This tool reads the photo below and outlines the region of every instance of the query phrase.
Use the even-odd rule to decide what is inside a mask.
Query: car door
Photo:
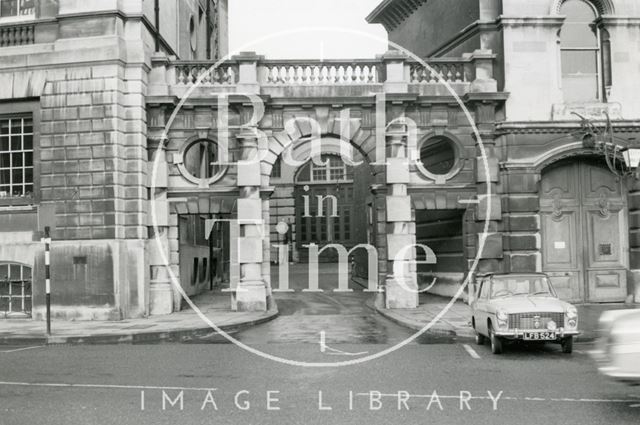
[[[487,295],[488,291],[489,281],[486,277],[481,281],[474,307],[474,316],[476,329],[480,334],[487,335],[488,331],[486,324],[487,322],[487,303],[488,299]]]

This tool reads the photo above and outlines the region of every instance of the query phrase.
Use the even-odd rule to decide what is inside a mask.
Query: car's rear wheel
[[[503,351],[503,342],[501,338],[495,335],[495,333],[491,325],[490,324],[489,329],[489,337],[491,345],[491,350],[493,354],[501,354]]]
[[[570,337],[564,338],[561,342],[562,352],[567,354],[571,354],[573,350],[573,336],[568,336]]]

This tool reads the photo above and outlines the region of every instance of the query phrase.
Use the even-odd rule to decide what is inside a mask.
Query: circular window
[[[189,24],[189,29],[190,39],[191,49],[195,52],[197,48],[197,40],[198,42],[196,27],[195,18],[193,15],[190,17]]]
[[[460,159],[460,150],[457,143],[453,140],[445,136],[434,136],[425,138],[423,142],[419,145],[420,161],[417,166],[423,174],[428,177],[440,182],[453,176],[461,169],[462,163]]]
[[[218,161],[219,156],[218,145],[215,141],[208,139],[197,139],[187,143],[178,156],[175,162],[183,176],[194,183],[203,184],[211,184],[220,179],[226,171],[228,167]]]

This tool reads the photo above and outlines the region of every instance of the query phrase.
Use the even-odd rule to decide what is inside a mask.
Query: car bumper
[[[539,329],[531,330],[520,330],[518,329],[514,330],[511,329],[507,330],[495,330],[495,335],[502,338],[513,339],[524,339],[524,332],[539,332],[543,331]],[[556,341],[570,336],[578,336],[581,332],[577,330],[569,330],[559,329],[555,331],[556,335]]]

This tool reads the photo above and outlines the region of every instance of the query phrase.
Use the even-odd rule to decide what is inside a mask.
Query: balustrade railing
[[[260,62],[262,79],[261,83],[269,85],[344,85],[351,84],[358,85],[382,83],[383,66],[382,62],[369,60],[357,61],[278,61],[272,60]]]
[[[445,61],[439,60],[435,60],[427,62],[428,68],[421,63],[413,62],[409,62],[410,76],[410,82],[415,84],[428,83],[437,83],[441,81],[452,82],[468,82],[469,78],[466,65],[469,61],[459,60],[449,60]]]
[[[427,60],[427,66],[414,60],[404,59],[396,60],[383,58],[356,60],[266,60],[261,56],[235,57],[212,69],[213,62],[197,61],[173,61],[168,64],[172,70],[169,78],[176,86],[191,87],[201,78],[201,85],[205,87],[251,84],[261,86],[340,86],[344,85],[361,86],[403,82],[413,85],[439,84],[443,82],[452,83],[471,83],[475,81],[481,61],[492,61],[486,56],[470,56],[462,58],[436,58]],[[398,62],[404,63],[398,69]],[[493,73],[489,68],[489,76]]]
[[[224,63],[209,71],[213,63],[198,62],[194,61],[177,61],[172,64],[175,66],[176,85],[190,86],[196,83],[200,77],[204,76],[200,85],[206,86],[225,85],[232,85],[237,83],[239,71],[237,65],[228,63]]]
[[[6,47],[33,44],[34,42],[35,24],[17,24],[15,25],[0,26],[0,47]]]

